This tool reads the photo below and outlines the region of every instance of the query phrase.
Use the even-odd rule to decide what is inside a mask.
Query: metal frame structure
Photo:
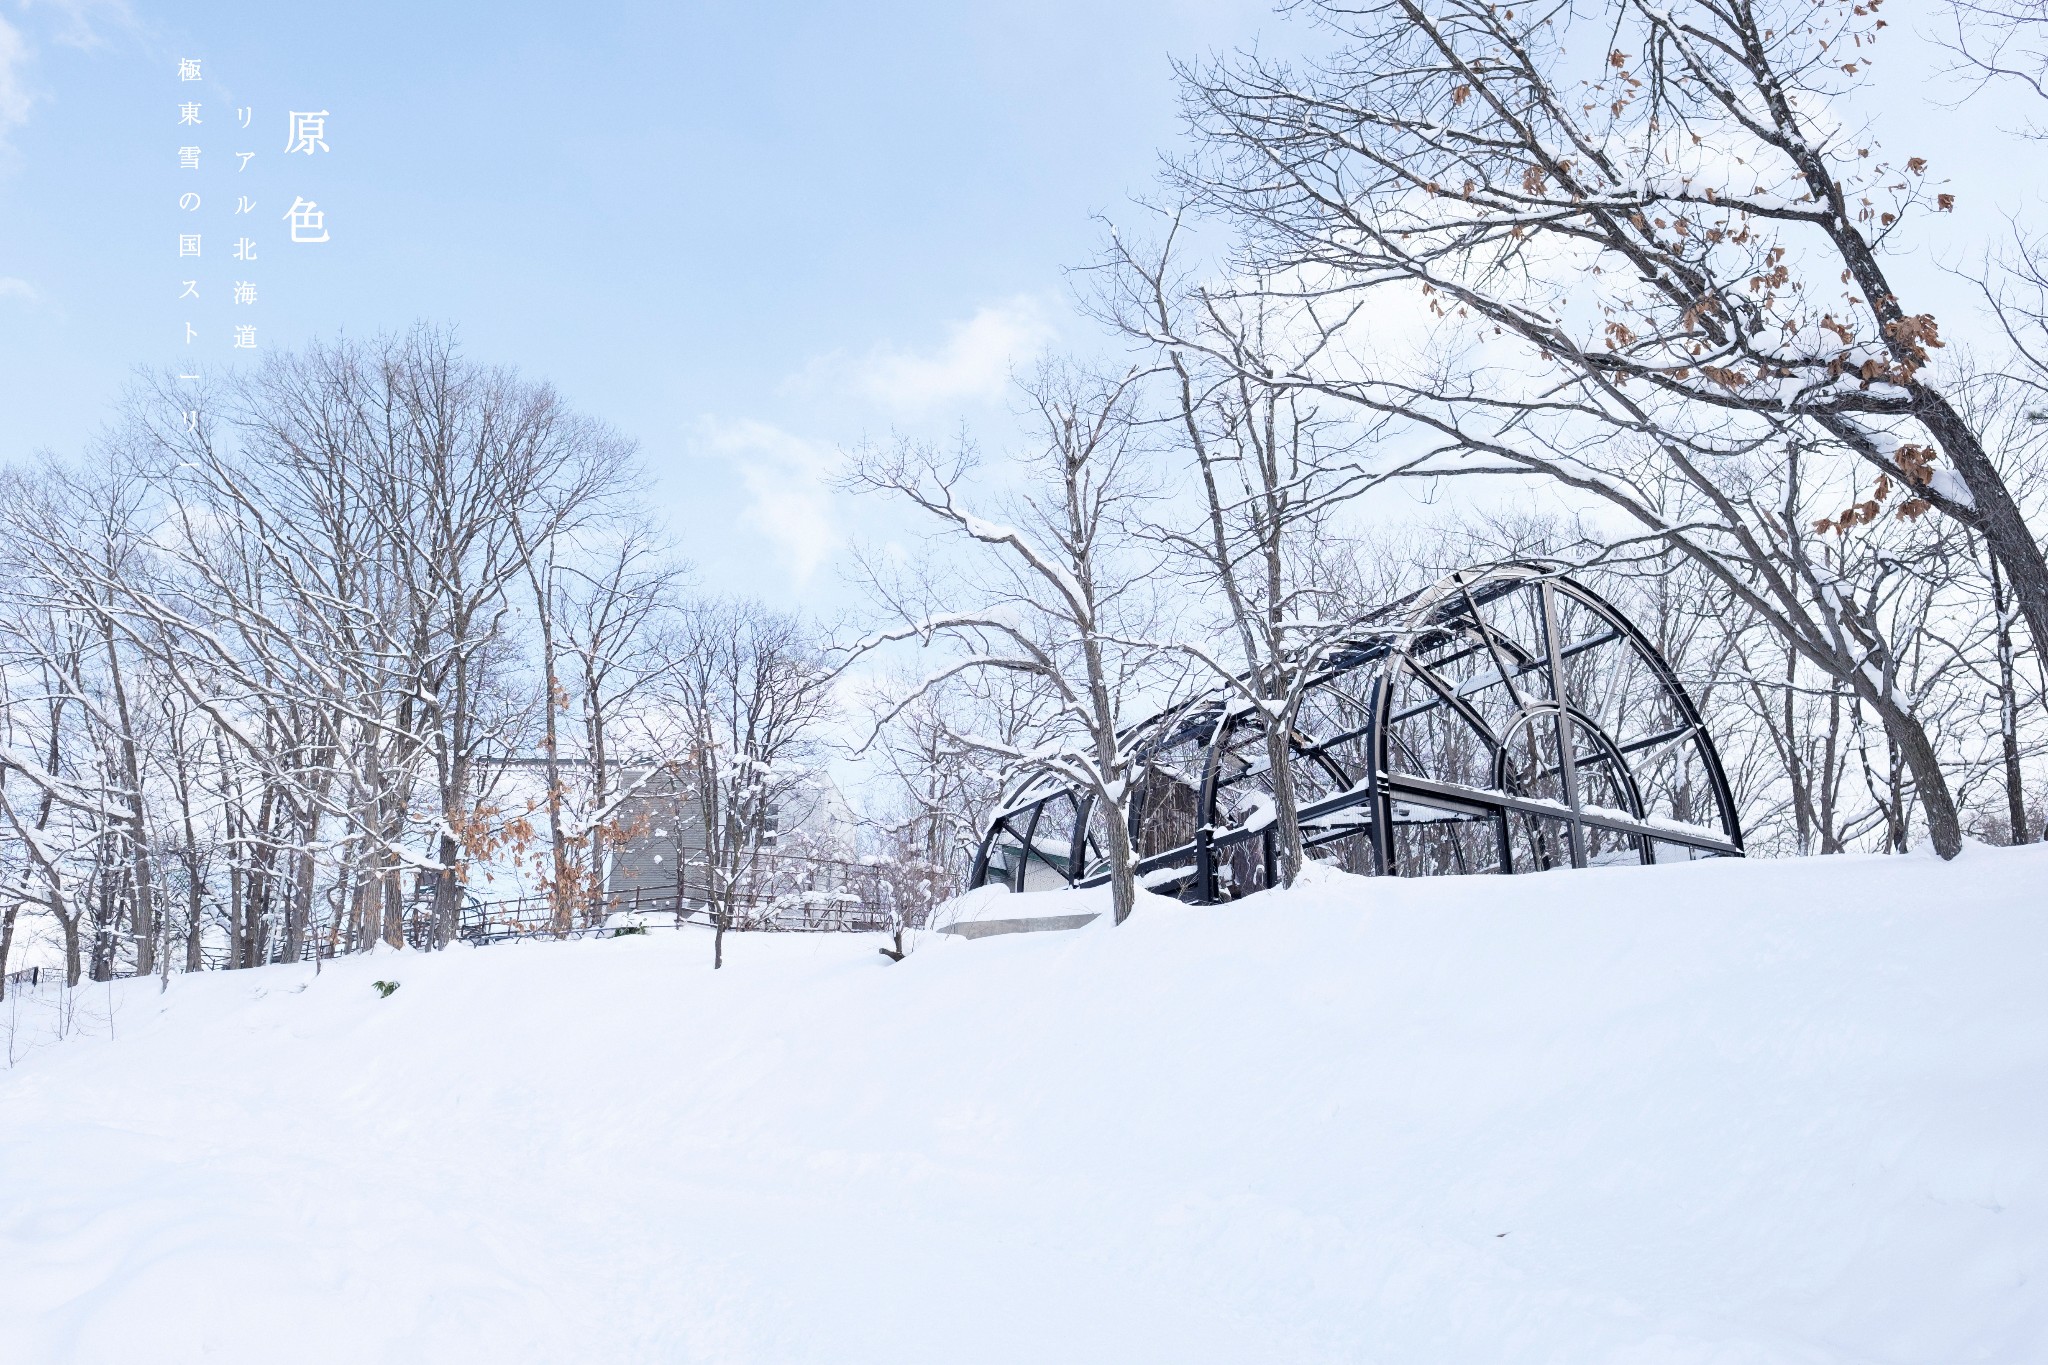
[[[1325,646],[1303,692],[1290,739],[1299,819],[1308,856],[1368,876],[1499,872],[1742,855],[1742,838],[1730,785],[1699,711],[1664,656],[1617,608],[1554,565],[1514,562],[1451,574],[1431,588],[1373,614]],[[1141,885],[1196,904],[1234,899],[1275,881],[1275,844],[1263,712],[1220,690],[1152,716],[1127,734],[1138,764],[1129,821]],[[1101,817],[1087,797],[1043,776],[1026,774],[990,820],[969,884],[1004,884],[1019,892],[1097,885],[1108,879],[1100,847]]]

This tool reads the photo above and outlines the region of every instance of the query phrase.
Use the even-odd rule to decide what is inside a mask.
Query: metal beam
[[[1411,797],[1424,802],[1454,802],[1482,810],[1499,809],[1555,820],[1566,820],[1571,813],[1555,803],[1519,797],[1496,791],[1476,789],[1404,775],[1388,775],[1384,784],[1394,795]],[[1580,817],[1586,825],[1609,831],[1675,843],[1722,855],[1739,856],[1743,850],[1731,842],[1705,834],[1595,813],[1582,812]]]

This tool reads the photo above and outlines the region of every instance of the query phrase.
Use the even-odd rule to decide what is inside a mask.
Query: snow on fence
[[[569,913],[566,925],[553,902],[543,894],[487,900],[471,896],[463,903],[456,938],[478,944],[524,938],[572,938],[602,935],[625,929],[697,926],[715,927],[723,915],[727,929],[745,932],[886,932],[898,926],[919,927],[929,913],[928,898],[904,894],[889,863],[765,853],[749,860],[741,890],[719,898],[685,892],[658,893],[640,885]],[[407,943],[420,949],[433,946],[434,928],[430,895],[420,894],[407,904],[404,927]],[[306,957],[320,955],[320,933],[310,934]],[[703,879],[702,867],[691,868],[694,878]]]
[[[723,907],[690,898],[639,893],[613,899],[600,913],[583,918],[564,931],[557,923],[555,908],[544,896],[474,903],[465,906],[457,936],[470,942],[489,943],[518,938],[557,938],[599,935],[629,929],[696,926],[715,927],[722,910],[731,930],[763,932],[884,932],[896,926],[890,907],[856,893],[816,891],[734,897]],[[431,936],[431,921],[423,917],[418,930],[423,940]]]

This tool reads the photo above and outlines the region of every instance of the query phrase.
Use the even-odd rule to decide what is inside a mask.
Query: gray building
[[[801,927],[812,921],[855,913],[863,901],[854,884],[861,880],[854,856],[854,824],[851,811],[835,784],[822,772],[807,773],[769,807],[762,829],[743,839],[721,868],[709,857],[702,805],[690,773],[681,764],[623,774],[635,790],[620,806],[617,822],[621,830],[607,863],[606,892],[616,910],[655,913],[706,912],[725,899],[741,923]]]

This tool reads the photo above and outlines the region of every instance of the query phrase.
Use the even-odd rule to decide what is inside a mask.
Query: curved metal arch
[[[1574,595],[1597,606],[1615,628],[1627,635],[1640,657],[1656,673],[1666,694],[1681,711],[1708,777],[1720,815],[1724,835],[1736,854],[1743,852],[1743,838],[1731,785],[1698,706],[1662,652],[1619,610],[1593,589],[1567,579]]]
[[[1695,702],[1655,645],[1612,603],[1553,564],[1508,563],[1452,576],[1413,599],[1404,625],[1412,643],[1401,651],[1415,664],[1443,665],[1442,651],[1461,629],[1479,635],[1506,690],[1516,692],[1510,718],[1549,715],[1558,726],[1559,769],[1567,786],[1563,802],[1508,801],[1525,817],[1563,816],[1570,830],[1574,864],[1584,865],[1583,837],[1587,827],[1636,838],[1645,861],[1653,860],[1658,843],[1679,845],[1692,853],[1740,855],[1742,839],[1731,788]],[[1646,669],[1658,700],[1668,704],[1680,723],[1630,745],[1622,745],[1572,695],[1569,659],[1609,645],[1625,649],[1627,660]],[[1648,812],[1631,750],[1657,751],[1682,743],[1696,758],[1720,828],[1715,838],[1689,819],[1681,825]],[[1485,619],[1484,609],[1528,589],[1536,592],[1544,658],[1529,648],[1515,647],[1512,664],[1495,652],[1500,644],[1516,644]],[[1624,810],[1580,810],[1586,804],[1571,790],[1574,764],[1589,762],[1611,770]],[[1575,641],[1562,639],[1558,599],[1577,604],[1601,624],[1602,633]],[[1567,759],[1562,737],[1580,729],[1595,738],[1590,760]],[[1522,697],[1513,685],[1519,678],[1545,674],[1546,697]],[[1430,784],[1397,776],[1388,785],[1413,789]],[[1383,733],[1392,735],[1397,716],[1382,713]],[[1463,657],[1475,647],[1469,644],[1452,657]],[[1602,676],[1612,677],[1626,670],[1608,669]],[[1502,786],[1497,771],[1491,786]]]
[[[1360,619],[1353,631],[1323,646],[1318,674],[1304,687],[1304,697],[1358,678],[1367,684],[1333,693],[1363,721],[1318,737],[1298,714],[1288,747],[1334,788],[1298,807],[1306,846],[1318,851],[1349,843],[1352,869],[1376,874],[1427,872],[1426,859],[1403,847],[1403,831],[1440,832],[1436,860],[1467,871],[1482,859],[1460,830],[1486,828],[1493,870],[1517,871],[1517,829],[1523,830],[1528,863],[1548,865],[1550,842],[1564,844],[1574,866],[1587,866],[1596,839],[1656,862],[1660,845],[1691,856],[1741,856],[1742,838],[1731,788],[1695,701],[1650,639],[1612,603],[1553,564],[1513,561],[1460,572]],[[1125,730],[1145,773],[1128,813],[1140,874],[1156,888],[1202,903],[1242,893],[1246,882],[1270,883],[1274,861],[1272,829],[1231,820],[1219,807],[1225,787],[1258,773],[1226,776],[1227,761],[1263,732],[1264,718],[1217,691],[1151,716]],[[1024,819],[1022,862],[1029,863],[1048,805],[1065,797],[1074,822],[1067,841],[1070,885],[1103,880],[1084,865],[1092,800],[1042,778],[1024,781],[991,821],[975,860],[972,885],[985,884],[997,839]],[[1628,683],[1631,666],[1646,669],[1650,703],[1667,707],[1678,723],[1626,744],[1608,729],[1627,720],[1593,713],[1615,699],[1573,697],[1573,660],[1610,646],[1622,651],[1602,676]],[[1690,804],[1670,817],[1656,813],[1633,755],[1648,752],[1661,760],[1681,750],[1696,760],[1719,830],[1692,822]],[[1399,727],[1425,714],[1441,714],[1486,755],[1486,778],[1413,771],[1430,765]],[[1192,838],[1144,855],[1137,843],[1168,783],[1194,796]],[[1149,761],[1183,746],[1203,748],[1198,781],[1189,766],[1173,774]],[[1533,778],[1507,762],[1518,732],[1532,744]],[[1599,626],[1585,638],[1567,641],[1565,621],[1575,610]],[[1588,803],[1580,777],[1607,784],[1618,804]],[[1250,868],[1255,846],[1264,876],[1226,876],[1225,867]],[[1405,679],[1427,695],[1395,710]],[[1491,620],[1489,610],[1523,612],[1521,622]],[[1555,785],[1557,797],[1510,788]],[[1333,750],[1349,744],[1359,752],[1341,763]],[[1497,688],[1508,700],[1474,701]],[[1671,769],[1689,773],[1683,757]]]

